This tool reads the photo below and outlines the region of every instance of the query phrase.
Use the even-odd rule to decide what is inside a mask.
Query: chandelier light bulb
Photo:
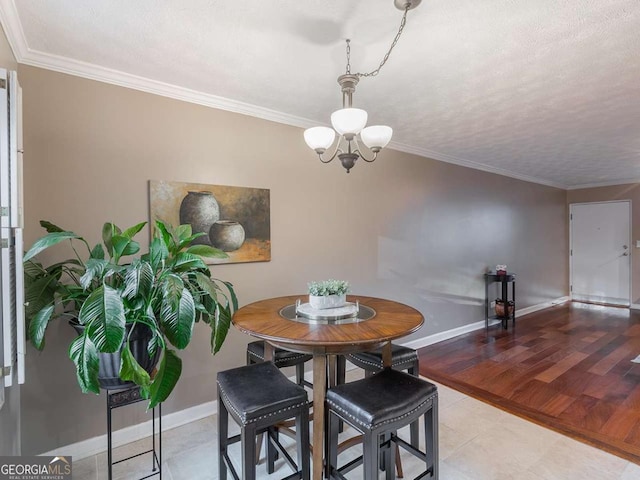
[[[348,141],[356,135],[360,133],[366,124],[368,115],[365,110],[354,108],[343,108],[332,113],[331,118],[331,122],[336,132],[340,135],[343,135]]]
[[[305,141],[309,147],[319,153],[323,153],[333,144],[335,137],[335,132],[333,129],[326,127],[312,127],[304,131],[304,137]]]
[[[364,128],[361,132],[361,138],[363,143],[374,152],[378,151],[387,146],[391,139],[393,134],[393,131],[391,127],[383,125],[377,125]]]

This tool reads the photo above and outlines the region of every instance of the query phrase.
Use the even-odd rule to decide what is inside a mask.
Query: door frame
[[[569,204],[569,277],[569,291],[571,300],[573,300],[573,294],[572,290],[573,280],[573,259],[572,250],[573,242],[572,221],[573,207],[579,205],[589,205],[615,203],[627,203],[629,212],[628,225],[629,239],[628,237],[629,265],[629,290],[628,294],[629,298],[629,305],[625,308],[630,308],[633,303],[632,294],[633,290],[632,285],[633,275],[633,255],[632,234],[632,201],[628,199],[626,200],[614,200],[606,201],[584,202],[575,202]]]

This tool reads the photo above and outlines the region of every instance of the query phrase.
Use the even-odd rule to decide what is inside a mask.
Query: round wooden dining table
[[[321,480],[323,476],[323,462],[325,438],[325,396],[328,382],[327,373],[336,369],[327,367],[328,362],[335,366],[335,355],[383,348],[383,365],[391,366],[391,341],[409,334],[419,329],[424,321],[423,315],[416,309],[398,302],[379,298],[360,296],[348,296],[347,301],[355,303],[357,300],[370,314],[364,319],[351,322],[315,322],[282,314],[286,306],[290,312],[298,299],[305,303],[307,295],[301,294],[267,299],[248,304],[235,312],[232,320],[235,327],[246,334],[265,340],[265,360],[272,360],[275,347],[313,355],[313,480]]]

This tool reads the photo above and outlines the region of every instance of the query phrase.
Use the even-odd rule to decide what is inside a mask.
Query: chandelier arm
[[[372,153],[373,157],[370,159],[365,156],[365,152],[362,151],[362,147],[358,141],[358,137],[354,137],[353,142],[356,146],[355,150],[352,152],[358,154],[358,156],[366,162],[371,163],[375,162],[378,157],[378,152],[375,151],[370,149],[371,148],[365,146],[367,151]]]
[[[338,138],[338,139],[334,153],[327,159],[323,158],[322,154],[327,152],[319,153],[318,154],[319,160],[323,163],[329,163],[333,160],[340,154],[345,153],[339,148],[340,146],[340,138]]]
[[[383,58],[381,62],[378,67],[370,72],[364,73],[355,73],[356,76],[361,77],[372,77],[378,75],[381,69],[386,63],[389,58],[392,51],[396,45],[400,38],[404,29],[408,12],[411,8],[411,3],[407,3],[405,7],[398,31],[389,49]],[[347,65],[347,73],[350,73],[350,60],[349,62],[350,52],[349,41],[347,41],[348,62]]]
[[[326,164],[329,163],[336,158],[337,154],[338,153],[333,153],[335,154],[328,159],[323,159],[322,154],[318,154],[319,159],[322,163]]]
[[[378,153],[367,148],[369,152],[373,153],[373,157],[370,159],[367,158],[356,138],[354,138],[354,141],[356,148],[353,153],[356,153],[360,158],[366,162],[371,163],[375,161],[377,157]]]
[[[365,162],[372,163],[377,159],[378,152],[373,152],[373,157],[370,159],[366,158],[366,157],[361,150],[357,150],[353,153],[357,153],[361,159],[365,161]]]

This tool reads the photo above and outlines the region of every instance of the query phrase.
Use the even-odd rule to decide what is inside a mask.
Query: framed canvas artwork
[[[271,261],[270,238],[270,193],[268,189],[150,180],[149,184],[151,224],[157,219],[161,219],[175,226],[182,224],[190,224],[194,233],[199,232],[205,234],[193,242],[214,246],[224,251],[229,255],[229,259],[219,259],[205,258],[206,263],[237,263]]]

